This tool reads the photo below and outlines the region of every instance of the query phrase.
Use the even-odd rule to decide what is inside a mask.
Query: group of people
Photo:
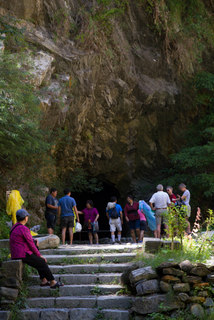
[[[78,211],[75,199],[71,196],[71,192],[68,188],[64,190],[64,196],[58,202],[57,197],[57,188],[52,188],[46,199],[46,207],[45,216],[47,223],[48,233],[53,235],[57,220],[60,223],[62,232],[62,244],[65,245],[66,235],[68,230],[69,236],[70,246],[73,242],[73,234],[75,226],[75,221],[80,222],[79,216],[84,214],[84,229],[87,230],[90,244],[92,244],[94,239],[97,245],[99,242],[98,234],[99,228],[98,220],[100,216],[98,210],[95,208],[92,200],[88,200],[85,207],[82,211]],[[117,230],[117,242],[121,244],[121,234],[124,221],[123,216],[123,212],[125,220],[128,224],[130,231],[133,243],[143,243],[144,232],[147,230],[147,219],[144,211],[140,209],[139,202],[135,201],[133,195],[128,195],[126,204],[123,211],[121,205],[117,204],[117,199],[115,196],[111,198],[106,207],[106,215],[109,221],[112,245],[116,242],[115,234]],[[190,193],[185,184],[179,184],[179,189],[182,195],[175,195],[171,186],[167,187],[165,193],[163,185],[159,184],[157,187],[157,192],[153,194],[149,202],[151,209],[155,214],[156,224],[156,228],[154,231],[154,235],[157,239],[161,237],[161,227],[163,224],[166,231],[168,230],[167,221],[168,207],[174,204],[181,204],[187,207],[187,233],[190,234],[190,224],[188,220],[191,214],[190,199]]]
[[[73,238],[73,229],[75,225],[75,218],[79,223],[79,215],[84,214],[84,222],[89,235],[89,240],[92,245],[93,239],[93,234],[98,245],[98,223],[99,215],[98,210],[94,207],[92,199],[86,202],[86,208],[78,212],[75,200],[71,196],[71,192],[68,188],[64,190],[64,196],[58,202],[57,197],[57,190],[53,187],[46,199],[46,210],[45,214],[48,230],[51,235],[54,231],[57,220],[57,215],[61,222],[62,234],[62,243],[65,244],[66,234],[68,228],[70,239],[70,244],[72,244]],[[25,209],[21,209],[16,212],[17,223],[14,224],[10,232],[10,247],[12,259],[20,259],[25,263],[37,269],[40,276],[42,287],[49,286],[52,290],[64,285],[61,281],[56,281],[47,263],[47,260],[43,257],[38,249],[38,242],[32,238],[30,231],[26,226],[30,214]],[[156,224],[155,237],[161,237],[161,225],[164,224],[167,231],[167,208],[172,205],[178,203],[187,207],[187,221],[191,214],[190,199],[190,193],[184,184],[180,184],[179,188],[183,195],[174,196],[172,187],[168,186],[165,193],[162,185],[157,185],[157,192],[153,194],[149,202],[151,208],[155,213]],[[147,227],[147,222],[146,215],[140,207],[139,202],[134,201],[133,197],[129,194],[124,210],[125,219],[129,226],[133,242],[136,243],[137,239],[140,244],[143,240],[144,232]],[[118,242],[121,243],[121,234],[123,222],[123,212],[122,208],[117,202],[117,197],[112,197],[106,208],[106,214],[109,221],[112,243],[115,243],[115,235],[116,229],[118,236]],[[190,233],[190,224],[188,223],[187,233]]]

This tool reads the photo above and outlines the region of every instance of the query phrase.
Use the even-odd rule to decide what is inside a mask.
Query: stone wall
[[[144,318],[147,314],[162,312],[172,313],[180,309],[187,309],[194,315],[199,318],[203,318],[208,314],[214,311],[214,304],[213,300],[214,296],[214,266],[209,267],[201,263],[193,264],[187,260],[180,263],[168,262],[162,264],[155,269],[149,266],[137,269],[130,272],[129,277],[130,285],[138,297],[134,301],[132,309],[133,314],[138,319]]]
[[[23,270],[23,264],[21,260],[8,260],[10,261],[5,261],[1,263],[0,267],[0,309],[7,307],[9,305],[13,304],[18,296],[19,290],[20,289],[22,284]]]

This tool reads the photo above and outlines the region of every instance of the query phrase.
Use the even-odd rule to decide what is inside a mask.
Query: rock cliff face
[[[35,77],[35,86],[41,89],[41,107],[46,111],[42,124],[54,133],[56,129],[61,128],[61,134],[53,148],[58,174],[64,174],[78,167],[84,168],[91,176],[97,176],[114,184],[123,193],[131,189],[131,183],[137,179],[148,179],[149,175],[155,176],[163,164],[167,162],[170,154],[176,150],[180,135],[188,123],[190,117],[187,112],[185,106],[187,102],[182,99],[183,89],[177,74],[178,65],[168,62],[163,45],[163,41],[153,29],[149,20],[139,1],[126,1],[125,12],[106,19],[107,13],[103,13],[104,18],[99,20],[95,14],[92,20],[91,13],[93,8],[99,12],[99,6],[95,0],[12,0],[8,1],[0,0],[1,14],[8,15],[14,15],[18,19],[16,24],[23,29],[28,42],[33,44],[34,52],[28,53],[33,64],[32,73]]]

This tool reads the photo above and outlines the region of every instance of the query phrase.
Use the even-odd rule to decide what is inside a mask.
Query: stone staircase
[[[136,255],[137,245],[93,245],[95,246],[82,245],[62,248],[46,250],[41,251],[42,255],[46,257],[51,269],[57,280],[61,278],[65,285],[56,290],[51,289],[47,287],[39,287],[39,275],[31,275],[29,281],[29,297],[26,302],[27,308],[21,311],[22,320],[47,320],[51,319],[60,320],[71,320],[75,319],[94,320],[98,319],[113,320],[129,320],[129,310],[135,297],[127,296],[123,287],[120,282],[121,274],[132,262]]]

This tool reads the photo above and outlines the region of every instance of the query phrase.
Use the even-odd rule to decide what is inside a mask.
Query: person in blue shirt
[[[70,246],[73,242],[73,237],[74,217],[74,213],[75,211],[77,221],[79,222],[79,217],[76,202],[71,196],[71,192],[67,187],[64,191],[65,196],[60,199],[58,205],[58,214],[60,218],[61,216],[62,239],[62,244],[65,245],[65,242],[67,227],[69,231],[70,242]]]
[[[110,230],[111,234],[112,244],[115,244],[115,232],[117,229],[118,233],[118,241],[121,245],[121,236],[123,219],[123,215],[121,206],[118,204],[117,203],[117,199],[116,197],[112,197],[110,202],[107,204],[106,213],[107,217],[109,220]]]

